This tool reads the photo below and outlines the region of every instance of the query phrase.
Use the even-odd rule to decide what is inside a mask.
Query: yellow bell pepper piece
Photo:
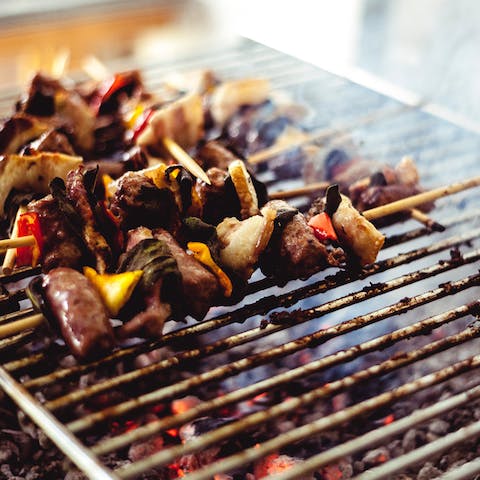
[[[113,198],[116,189],[113,178],[109,175],[107,174],[103,174],[102,176],[102,180],[105,191],[106,198],[109,199]]]
[[[170,186],[166,178],[165,174],[166,168],[167,170],[167,165],[163,164],[159,164],[148,168],[142,171],[143,175],[151,179],[154,183],[156,187],[161,189],[164,188],[169,188]]]
[[[119,312],[129,299],[142,275],[143,271],[139,270],[117,274],[98,274],[92,267],[84,267],[83,271],[85,276],[90,280],[100,294],[109,313],[113,317],[117,316]]]
[[[194,257],[200,262],[209,268],[212,272],[217,278],[222,288],[225,297],[230,297],[232,293],[232,284],[229,278],[223,271],[214,261],[212,257],[209,249],[207,245],[199,242],[189,242],[187,245],[188,249],[192,252]]]
[[[133,110],[126,115],[124,120],[125,126],[129,129],[134,129],[138,120],[145,110],[146,106],[142,104],[138,104]]]

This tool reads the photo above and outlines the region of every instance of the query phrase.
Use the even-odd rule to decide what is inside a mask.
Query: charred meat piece
[[[309,227],[305,218],[301,213],[296,213],[282,225],[277,225],[271,240],[260,262],[262,271],[266,274],[274,275],[281,280],[288,280],[298,278],[307,278],[328,266],[339,266],[344,260],[343,250],[339,248],[330,248],[315,237],[311,227]],[[266,206],[277,211],[277,224],[279,221],[278,213],[284,212],[290,208],[284,201],[276,200],[268,202]]]
[[[215,167],[222,170],[227,170],[230,163],[238,159],[238,156],[236,155],[223,145],[217,140],[213,140],[205,143],[199,150],[196,158],[200,161],[205,170]]]
[[[141,226],[145,226],[149,228],[164,228],[175,234],[181,226],[179,211],[173,193],[167,188],[158,189],[153,180],[140,173],[128,172],[118,180],[118,187],[111,204],[111,210],[118,219],[122,229],[127,230]]]
[[[99,357],[105,353],[110,352],[114,345],[114,335],[106,311],[99,294],[87,278],[75,270],[68,268],[55,268],[44,276],[42,284],[49,312],[48,318],[53,318],[57,323],[63,337],[73,355],[80,360],[86,360]]]
[[[217,279],[214,274],[208,270],[194,258],[186,253],[184,249],[180,247],[173,237],[165,230],[160,229],[153,232],[155,238],[164,241],[167,245],[176,261],[182,277],[183,292],[186,312],[198,320],[203,319],[210,308],[220,297],[220,291]]]
[[[226,217],[233,217],[239,214],[240,208],[239,200],[232,183],[228,181],[228,172],[215,167],[206,170],[206,172],[211,182],[211,186],[202,181],[198,180],[195,187],[198,196],[200,201],[202,213],[201,218],[206,222],[210,224],[216,225]]]
[[[164,323],[178,313],[178,302],[182,301],[182,292],[181,275],[175,259],[166,242],[153,238],[152,231],[143,227],[128,232],[127,251],[123,256],[118,272],[142,270],[143,274],[138,286],[123,312],[128,321],[120,328],[120,336],[139,336],[159,338],[162,334]]]
[[[88,249],[95,259],[96,269],[98,273],[104,273],[112,262],[112,251],[105,238],[98,230],[93,209],[85,183],[84,168],[80,167],[68,173],[66,181],[66,191],[68,199],[75,205],[82,225],[83,239]]]
[[[165,322],[172,317],[172,308],[170,304],[162,300],[162,294],[163,280],[161,279],[154,284],[154,286],[144,295],[144,306],[143,310],[136,314],[123,325],[119,328],[119,336],[124,338],[136,336],[150,338],[160,338],[162,334]]]
[[[82,264],[83,252],[83,245],[81,241],[71,229],[59,210],[57,203],[50,194],[40,200],[32,202],[27,206],[28,210],[37,213],[41,227],[44,243],[43,243],[41,264],[44,272],[48,272],[54,268],[61,267],[69,267],[75,269],[80,268]]]

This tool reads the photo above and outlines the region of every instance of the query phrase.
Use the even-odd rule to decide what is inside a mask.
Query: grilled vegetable
[[[122,308],[130,298],[143,273],[141,270],[132,271],[116,274],[98,274],[92,267],[83,267],[84,274],[91,282],[99,292],[106,307],[111,317],[116,317]]]
[[[16,266],[36,266],[41,258],[43,247],[43,236],[38,215],[34,212],[26,212],[28,213],[21,214],[17,223],[17,237],[23,237],[29,235],[33,235],[36,241],[35,245],[17,248],[16,257]]]
[[[315,235],[320,241],[331,240],[338,241],[338,238],[334,228],[330,216],[325,212],[323,212],[314,216],[309,220],[308,225],[312,228]]]
[[[268,244],[274,228],[274,221],[276,214],[275,210],[266,209],[264,216],[260,215],[255,215],[242,221],[235,218],[227,218],[217,226],[217,234],[221,244],[220,257],[222,265],[228,267],[245,280],[248,280],[252,274],[260,256]]]
[[[239,160],[234,160],[228,167],[228,171],[238,196],[240,203],[240,215],[243,220],[259,213],[257,194],[250,176],[243,161]]]
[[[81,157],[71,156],[55,153],[42,152],[37,155],[31,156],[22,156],[11,154],[0,157],[0,216],[3,216],[5,201],[12,189],[19,190],[32,190],[38,193],[48,194],[49,184],[56,176],[64,179],[69,171],[77,167],[82,161]]]
[[[200,262],[204,265],[207,266],[212,273],[214,273],[223,289],[224,296],[228,298],[232,293],[232,283],[228,277],[218,265],[214,261],[207,245],[199,242],[189,242],[187,245],[188,249],[192,252],[194,257]]]
[[[385,238],[374,226],[353,207],[351,202],[346,196],[342,195],[341,202],[332,217],[332,221],[339,240],[342,246],[349,248],[358,258],[361,265],[366,265],[372,263],[376,260],[378,253],[384,244]]]

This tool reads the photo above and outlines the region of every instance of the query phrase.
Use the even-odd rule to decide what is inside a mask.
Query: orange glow
[[[377,459],[376,459],[378,463],[383,463],[387,461],[387,457],[383,454],[379,454],[381,455],[378,455]]]
[[[193,396],[188,396],[183,398],[172,401],[171,405],[171,409],[173,414],[181,414],[199,405],[200,401],[197,397]]]
[[[172,464],[168,466],[168,468],[170,471],[170,478],[180,478],[185,476],[185,472],[176,464]]]
[[[393,414],[389,414],[389,415],[385,417],[383,421],[384,425],[387,425],[393,422],[395,419]]]
[[[329,465],[322,469],[322,478],[324,478],[324,480],[342,480],[343,476],[342,471],[335,465]]]
[[[167,430],[167,432],[168,434],[173,437],[177,437],[179,432],[178,433],[178,429],[173,428],[169,430]]]

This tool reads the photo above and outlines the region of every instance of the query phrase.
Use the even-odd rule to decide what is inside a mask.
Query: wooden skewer
[[[372,220],[403,211],[408,210],[422,204],[434,201],[435,200],[473,187],[480,186],[480,176],[468,180],[454,183],[414,195],[385,205],[364,211],[362,215],[369,220]]]
[[[0,325],[0,339],[2,339],[29,329],[37,328],[39,326],[44,323],[45,319],[43,315],[39,313],[4,325]]]
[[[35,245],[36,241],[34,235],[28,235],[22,237],[3,239],[5,240],[0,240],[0,253],[15,248]]]
[[[194,159],[179,145],[173,140],[171,138],[165,137],[162,141],[164,146],[171,155],[183,166],[191,173],[209,185],[211,185],[211,181],[206,173]]]
[[[284,191],[279,191],[268,194],[270,199],[284,199],[309,194],[318,191],[322,191],[327,189],[330,184],[331,183],[323,181],[321,182],[317,182],[300,187]]]
[[[445,227],[431,218],[420,210],[412,207],[409,211],[411,218],[416,220],[424,225],[431,230],[441,232],[445,230]]]
[[[6,275],[10,274],[13,270],[15,264],[16,256],[16,248],[11,248],[7,250],[5,255],[2,267],[2,273],[6,274]],[[18,222],[20,215],[26,212],[26,206],[20,206],[17,211],[15,218],[13,227],[10,239],[17,238],[18,236]]]

